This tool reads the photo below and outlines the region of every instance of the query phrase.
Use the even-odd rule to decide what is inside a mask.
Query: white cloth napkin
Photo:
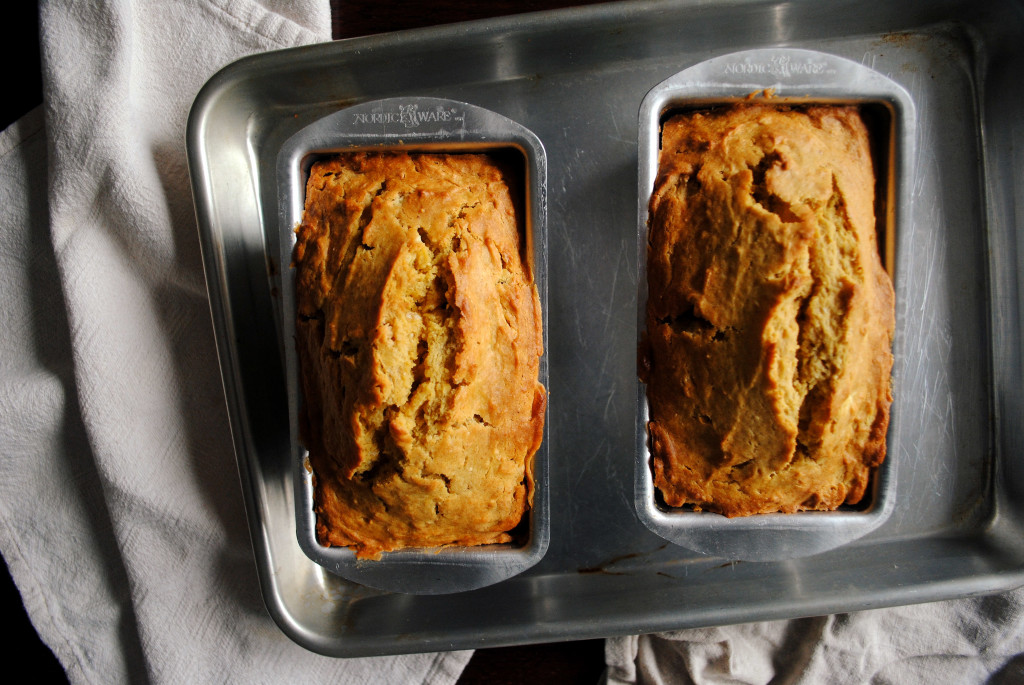
[[[1024,589],[1005,594],[795,620],[767,622],[610,639],[605,643],[609,685],[643,684],[654,685],[766,685],[773,682],[790,685],[849,684],[935,685],[944,683],[1006,685],[1024,683]]]
[[[330,39],[328,0],[186,0],[49,1],[41,4],[44,106],[0,134],[0,545],[33,623],[75,683],[189,682],[453,683],[459,676],[470,652],[343,660],[317,656],[290,641],[267,615],[258,588],[215,353],[184,150],[186,116],[197,91],[217,69],[246,54]]]

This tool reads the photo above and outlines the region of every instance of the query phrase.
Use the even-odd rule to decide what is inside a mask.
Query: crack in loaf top
[[[647,318],[644,369],[651,412],[650,433],[656,483],[666,503],[734,515],[833,508],[861,501],[873,470],[884,459],[890,397],[894,294],[878,253],[874,212],[874,176],[867,131],[855,107],[803,107],[743,103],[732,107],[675,115],[664,123],[659,172],[650,205]]]
[[[302,432],[317,479],[318,536],[324,544],[354,546],[360,555],[373,556],[389,549],[508,541],[532,494],[531,459],[542,437],[545,394],[537,379],[542,345],[539,303],[527,263],[521,258],[518,214],[504,169],[486,154],[350,153],[316,163],[310,172],[305,213],[295,248],[298,338],[304,401]]]

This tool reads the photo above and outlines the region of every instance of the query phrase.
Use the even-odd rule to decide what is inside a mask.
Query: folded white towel
[[[766,622],[611,639],[605,643],[609,685],[644,683],[663,685],[763,685],[782,682],[793,685],[851,684],[937,685],[947,683],[986,683],[1005,685],[1024,682],[1024,588],[1003,594],[795,620]]]

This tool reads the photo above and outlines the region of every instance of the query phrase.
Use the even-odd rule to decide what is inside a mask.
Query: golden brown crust
[[[659,172],[650,204],[647,325],[641,369],[647,388],[651,418],[649,428],[655,482],[669,506],[690,506],[731,516],[832,508],[861,500],[874,468],[883,462],[890,403],[891,343],[894,326],[894,297],[891,282],[879,259],[874,216],[874,180],[867,131],[855,107],[790,108],[771,104],[740,104],[728,108],[675,115],[664,124]]]
[[[300,430],[314,471],[318,538],[323,545],[352,547],[360,558],[378,558],[381,552],[404,548],[507,542],[532,498],[532,458],[542,439],[546,394],[537,377],[542,347],[539,300],[527,266],[521,261],[518,222],[507,182],[498,166],[488,156],[455,154],[348,153],[314,164],[308,181],[304,219],[297,232],[295,252],[298,350],[304,399]]]

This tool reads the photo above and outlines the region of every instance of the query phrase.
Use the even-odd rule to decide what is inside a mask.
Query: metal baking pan
[[[187,145],[216,340],[258,573],[268,610],[286,634],[310,650],[341,657],[574,639],[830,613],[1006,590],[1024,585],[1024,378],[1021,341],[1020,236],[1024,201],[1024,93],[1016,85],[1024,60],[1024,20],[1014,5],[991,1],[920,3],[710,2],[631,2],[377,36],[254,56],[225,67],[202,88],[190,114]],[[908,93],[917,115],[913,211],[899,238],[912,254],[898,276],[900,440],[892,458],[893,510],[884,523],[858,540],[809,557],[748,563],[671,544],[647,529],[634,512],[637,318],[638,111],[644,96],[662,80],[709,59],[744,49],[805,48],[858,62],[894,81]],[[277,155],[285,141],[305,126],[344,107],[388,97],[439,97],[474,104],[520,123],[541,139],[548,159],[548,301],[550,545],[542,561],[519,575],[481,589],[446,595],[414,595],[374,590],[332,574],[306,557],[295,538],[295,493],[279,305]]]
[[[445,152],[480,152],[507,157],[510,169],[518,170],[517,184],[525,190],[523,220],[525,261],[534,278],[543,313],[546,309],[547,280],[546,247],[546,157],[540,140],[526,128],[498,114],[469,104],[440,98],[402,97],[371,101],[339,110],[302,128],[282,145],[277,160],[279,264],[290,264],[295,244],[295,228],[302,220],[309,170],[315,161],[341,151],[368,150],[395,150]],[[295,329],[294,269],[280,269],[274,276],[280,279],[280,323],[283,329],[292,464],[294,472],[297,535],[300,547],[310,559],[343,578],[381,590],[419,594],[440,594],[471,590],[505,580],[536,564],[547,550],[550,531],[546,439],[533,457],[534,489],[528,523],[528,538],[522,543],[461,548],[409,549],[386,553],[381,560],[357,560],[352,549],[322,546],[315,537],[316,517],[313,508],[313,475],[297,435],[300,398]],[[541,358],[539,381],[548,387],[547,363]]]
[[[920,259],[908,245],[899,245],[900,227],[911,222],[915,170],[908,162],[914,159],[918,120],[909,93],[896,82],[861,64],[826,53],[803,49],[770,48],[729,53],[695,65],[653,87],[641,102],[638,125],[637,253],[638,263],[638,330],[646,326],[647,289],[646,250],[649,221],[648,203],[658,171],[662,121],[674,111],[710,107],[744,100],[756,93],[768,91],[772,103],[795,105],[814,103],[854,104],[863,111],[873,143],[879,200],[876,230],[887,270],[893,275],[897,254],[907,256],[898,273],[914,272],[913,259]],[[645,384],[637,382],[635,502],[638,518],[660,537],[698,552],[745,561],[767,561],[793,559],[826,551],[856,540],[882,525],[895,508],[896,483],[892,458],[885,461],[876,473],[863,503],[831,512],[809,512],[728,518],[717,514],[666,507],[656,496],[647,429],[648,409]],[[902,453],[901,440],[911,439],[900,430],[900,401],[893,405],[887,442],[891,454]],[[894,374],[899,379],[907,355],[897,347]],[[896,277],[897,298],[903,285]]]

